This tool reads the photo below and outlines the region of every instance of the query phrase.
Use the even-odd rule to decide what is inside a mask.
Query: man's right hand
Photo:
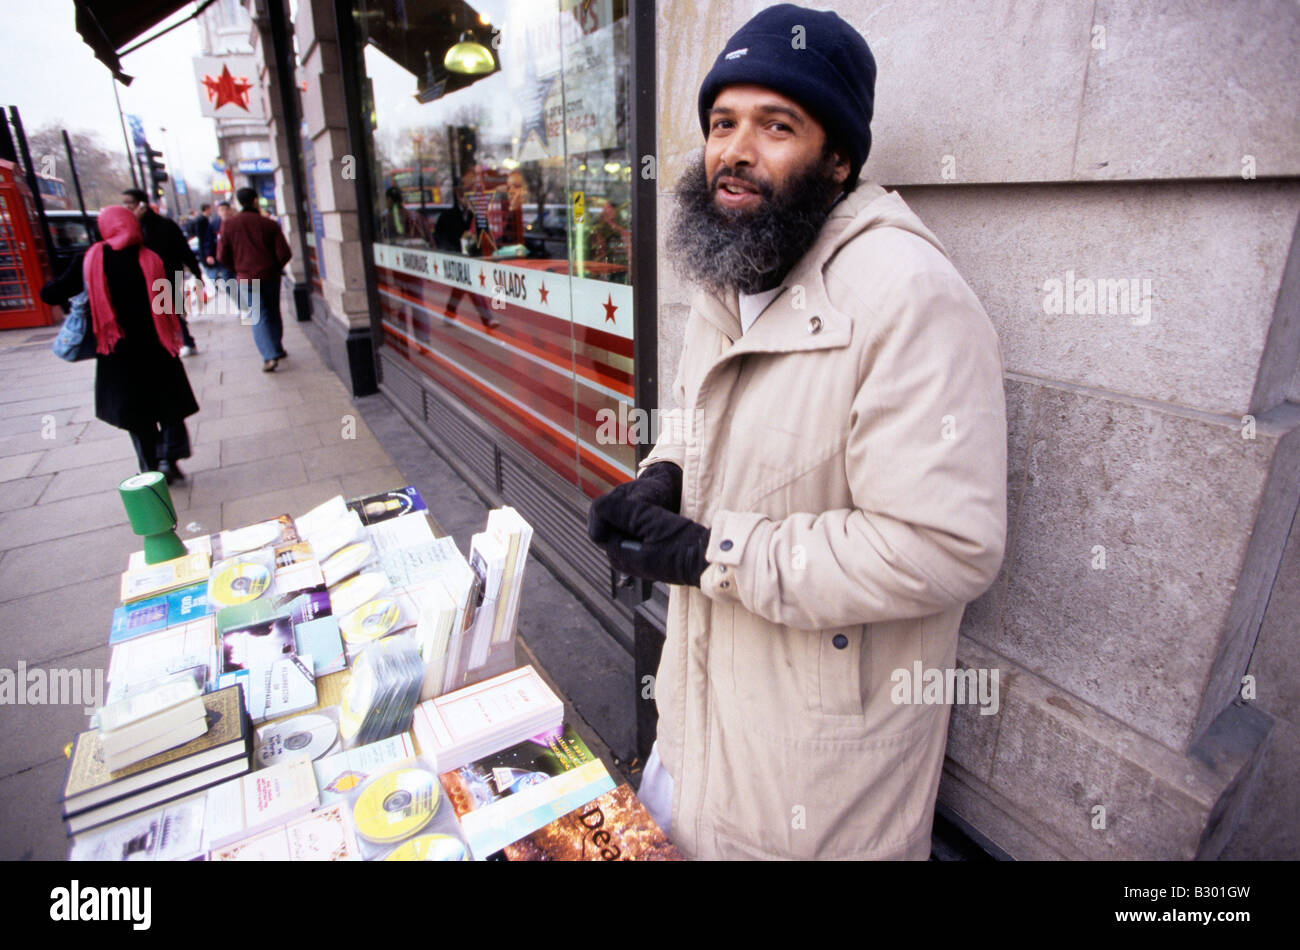
[[[657,506],[674,513],[679,513],[681,500],[682,471],[675,463],[666,461],[652,464],[637,479],[617,486],[608,493],[596,499],[589,510],[588,533],[593,542],[603,545],[616,538],[635,537],[632,527],[636,521],[636,510],[646,504]]]

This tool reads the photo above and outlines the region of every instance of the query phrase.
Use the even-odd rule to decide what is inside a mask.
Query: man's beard
[[[814,243],[828,215],[831,201],[842,187],[832,179],[833,158],[825,154],[797,173],[777,192],[770,185],[721,165],[711,184],[706,176],[702,157],[692,162],[677,184],[678,211],[669,232],[670,252],[682,277],[719,292],[733,289],[746,295],[774,289]],[[741,178],[759,189],[762,201],[755,210],[721,208],[714,200],[718,178],[725,176]]]

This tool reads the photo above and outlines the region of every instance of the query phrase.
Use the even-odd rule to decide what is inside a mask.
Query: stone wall
[[[955,708],[941,801],[1016,858],[1300,858],[1300,679],[1294,673],[1300,611],[1300,543],[1291,532],[1300,496],[1300,258],[1295,237],[1300,210],[1300,8],[1289,2],[1128,4],[1112,0],[1045,4],[1004,0],[961,9],[938,1],[880,5],[853,0],[830,5],[867,37],[879,65],[872,152],[862,176],[898,190],[943,243],[999,331],[1004,357],[1009,430],[1008,549],[1002,570],[991,590],[968,608],[958,653],[961,665],[1002,671],[999,713]],[[657,28],[660,222],[672,217],[671,187],[702,140],[694,105],[702,78],[734,29],[765,4],[659,0]],[[660,405],[668,406],[690,296],[661,252],[659,296]],[[1054,306],[1052,280],[1084,310]]]

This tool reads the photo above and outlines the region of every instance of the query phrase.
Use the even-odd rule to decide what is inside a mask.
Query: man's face
[[[709,126],[704,155],[704,168],[717,207],[735,212],[752,213],[784,189],[791,179],[822,159],[826,142],[822,126],[798,104],[784,95],[758,85],[737,85],[724,88],[717,96],[708,115]],[[831,175],[839,186],[848,178],[849,164],[837,154]]]
[[[225,220],[231,213],[231,208],[226,205],[219,205],[217,209],[217,214],[220,219]]]
[[[144,202],[139,201],[128,195],[124,195],[122,204],[126,207],[135,215],[137,219],[142,219],[145,214],[148,210],[148,205]]]

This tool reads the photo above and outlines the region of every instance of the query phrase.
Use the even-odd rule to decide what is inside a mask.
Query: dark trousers
[[[196,343],[189,329],[187,320],[185,315],[182,313],[178,315],[183,345],[196,349]]]
[[[141,472],[155,471],[160,461],[165,460],[173,462],[190,456],[191,450],[187,429],[183,419],[155,424],[153,428],[133,429],[129,430],[134,444]]]

